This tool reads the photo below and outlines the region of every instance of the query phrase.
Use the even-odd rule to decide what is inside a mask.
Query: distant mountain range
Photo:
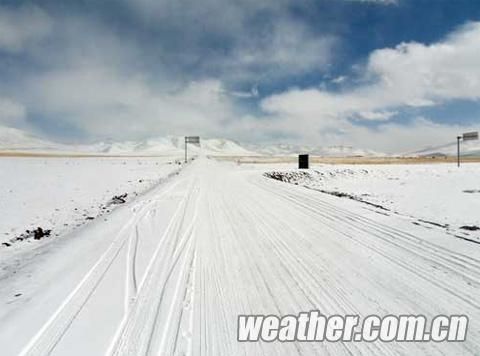
[[[121,142],[111,141],[105,141],[92,144],[73,145],[59,143],[44,139],[18,129],[0,126],[0,151],[11,151],[33,153],[93,154],[110,155],[182,155],[184,150],[184,138],[177,136],[166,136],[137,141],[125,141]],[[201,138],[200,148],[189,143],[189,151],[196,154],[200,153],[208,155],[241,156],[265,155],[272,156],[289,156],[304,153],[321,156],[334,157],[347,157],[358,156],[367,157],[384,156],[386,155],[372,150],[361,149],[348,146],[313,146],[288,144],[244,145],[229,139],[209,138]],[[456,141],[448,144],[405,153],[400,156],[455,156],[457,148]],[[480,156],[480,141],[461,142],[461,156]]]
[[[268,145],[257,145],[247,146],[254,151],[264,155],[281,156],[297,155],[302,153],[321,156],[334,157],[345,157],[360,156],[365,157],[380,156],[384,156],[384,154],[371,150],[360,149],[349,146],[343,146],[339,145],[335,146],[317,146],[285,144],[272,144]]]
[[[0,127],[0,150],[33,153],[95,154],[114,155],[182,155],[184,150],[184,137],[168,136],[136,141],[125,141],[121,142],[107,141],[92,144],[76,145],[62,144],[40,138],[21,130],[13,128]],[[232,140],[213,138],[202,138],[200,147],[189,144],[189,151],[193,153],[202,153],[208,155],[220,155],[245,156],[260,155],[283,156],[295,155],[301,153],[309,153],[313,155],[330,156],[379,156],[379,153],[369,150],[356,149],[352,147],[344,146],[317,147],[286,144],[256,145],[242,145]]]
[[[78,154],[130,155],[181,155],[184,151],[184,137],[168,136],[138,141],[129,141],[119,142],[111,141],[80,145],[71,145],[58,143],[42,139],[18,129],[4,127],[0,127],[0,151],[10,151],[34,153],[55,153]],[[201,139],[201,147],[189,144],[189,151],[195,153],[201,152],[210,155],[255,155],[256,153],[248,150],[232,140],[222,139]]]
[[[68,146],[55,143],[39,138],[24,131],[18,129],[0,126],[0,150],[30,151],[40,151],[45,150],[49,151],[54,150],[62,150],[67,149]]]
[[[410,152],[403,155],[410,156],[457,156],[457,142],[453,142],[446,144],[442,145],[433,147],[428,147],[418,151]],[[460,143],[460,152],[461,156],[468,157],[480,157],[480,143],[479,139],[474,141],[466,141]]]

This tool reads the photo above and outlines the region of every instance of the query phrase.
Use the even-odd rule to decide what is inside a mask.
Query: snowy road
[[[15,270],[7,269],[0,274],[0,346],[2,355],[297,355],[422,355],[480,355],[480,246],[445,234],[441,229],[429,229],[397,216],[384,215],[365,205],[262,177],[262,168],[252,169],[200,158],[177,176],[146,195],[113,213],[108,221],[98,221],[77,233],[22,258]],[[467,314],[470,319],[467,341],[462,343],[237,343],[237,318],[239,314],[295,314],[316,309],[327,315],[368,314],[423,314],[428,317],[440,314]]]

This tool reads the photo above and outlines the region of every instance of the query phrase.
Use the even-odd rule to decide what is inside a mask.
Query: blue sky
[[[476,129],[480,122],[480,2],[468,0],[246,0],[239,2],[219,0],[109,0],[103,1],[81,0],[4,1],[0,2],[0,125],[13,127],[63,142],[87,142],[106,139],[120,140],[145,138],[153,136],[195,134],[212,137],[225,137],[247,142],[285,142],[328,145],[347,145],[389,152],[397,152],[453,141],[459,131]]]

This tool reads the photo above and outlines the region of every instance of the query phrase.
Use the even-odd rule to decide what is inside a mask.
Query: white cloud
[[[77,128],[91,139],[110,137],[117,139],[125,139],[199,131],[203,134],[217,134],[226,120],[235,116],[232,96],[218,79],[205,79],[194,81],[174,78],[160,62],[154,72],[143,67],[145,57],[135,41],[121,36],[94,22],[76,17],[52,19],[54,26],[63,30],[51,34],[48,48],[27,46],[23,50],[39,64],[36,70],[22,72],[10,86],[0,84],[0,93],[6,93],[13,97],[21,98],[32,118],[29,122],[35,126],[35,116],[41,116],[44,131],[55,125]],[[0,120],[4,122],[25,116],[25,109],[10,102],[0,100]]]
[[[246,36],[239,39],[236,48],[225,56],[219,56],[212,65],[223,67],[223,71],[228,78],[254,80],[264,80],[308,72],[314,70],[318,72],[327,68],[333,57],[336,40],[333,36],[326,35],[322,36],[312,34],[303,24],[290,20],[284,20],[278,19],[267,32],[250,36]]]
[[[225,94],[233,96],[233,97],[246,99],[253,98],[257,98],[259,95],[258,88],[257,86],[253,86],[250,91],[225,91]]]
[[[12,9],[0,6],[0,50],[11,52],[18,52],[22,50],[26,47],[42,39],[49,34],[52,29],[52,22],[49,16],[39,8],[35,6],[24,6],[17,9]]]
[[[9,125],[12,124],[17,124],[25,119],[26,115],[26,110],[24,106],[18,103],[13,100],[8,98],[4,98],[0,97],[0,123]]]
[[[267,112],[295,114],[309,114],[321,117],[343,117],[363,112],[372,112],[400,106],[430,106],[443,101],[453,99],[467,99],[476,100],[480,99],[480,33],[480,23],[471,23],[458,30],[441,42],[427,45],[416,43],[403,43],[392,49],[388,48],[375,51],[370,55],[366,68],[365,77],[374,78],[374,83],[338,93],[333,93],[315,89],[294,89],[265,99],[261,105]]]
[[[249,0],[239,1],[207,0],[203,1],[191,0],[164,1],[150,0],[125,0],[133,10],[141,15],[147,24],[161,26],[182,39],[181,55],[176,59],[194,65],[200,72],[211,73],[223,80],[231,82],[267,81],[307,72],[326,69],[332,59],[337,39],[330,34],[320,34],[312,32],[312,29],[300,20],[288,15],[292,2],[288,0]],[[307,8],[312,4],[310,0],[297,2],[296,5]],[[212,42],[220,46],[211,48]]]
[[[370,55],[365,68],[365,79],[369,79],[368,84],[339,92],[331,92],[314,88],[310,89],[293,89],[265,98],[261,103],[262,109],[268,114],[281,118],[283,126],[291,132],[313,140],[327,131],[331,140],[364,132],[360,137],[367,137],[367,133],[379,132],[364,128],[355,128],[348,119],[353,117],[358,120],[378,120],[385,121],[394,116],[397,110],[409,106],[430,106],[457,99],[480,100],[480,23],[469,23],[456,31],[442,41],[428,45],[417,43],[403,43],[394,48],[383,49],[375,51]],[[393,136],[384,141],[385,149],[396,146],[403,129],[411,133],[420,128],[414,123],[407,125],[383,125],[382,129],[390,133],[397,132],[399,136]],[[432,127],[430,133],[448,131],[448,125],[434,126],[422,122],[426,128]],[[372,141],[366,138],[362,145],[371,145]],[[342,133],[334,138],[330,132]]]
[[[359,112],[358,115],[362,118],[366,120],[379,121],[384,121],[389,119],[397,114],[397,112],[393,111],[365,111],[363,112]]]
[[[166,23],[171,27],[175,28],[175,25],[181,27],[201,24],[199,31],[194,31],[193,35],[201,34],[201,32],[218,33],[229,36],[236,36],[243,31],[249,29],[245,26],[252,16],[267,12],[273,12],[281,16],[285,9],[292,4],[287,0],[251,0],[235,1],[213,0],[195,1],[197,0],[179,0],[175,1],[157,0],[124,0],[130,7],[134,11],[138,13],[149,23],[160,21]]]
[[[417,43],[403,43],[392,49],[386,49],[375,51],[370,57],[367,70],[380,77],[379,86],[383,89],[392,91],[398,96],[401,103],[416,99],[421,100],[466,99],[480,99],[480,68],[478,64],[480,59],[480,22],[467,24],[440,42],[429,45]]]
[[[155,61],[155,70],[149,68],[144,50],[135,38],[123,36],[90,19],[75,16],[49,17],[40,10],[57,30],[49,34],[48,47],[26,45],[28,41],[23,42],[23,50],[39,65],[35,71],[24,71],[10,87],[0,85],[0,91],[22,99],[33,119],[38,115],[43,118],[42,125],[54,127],[59,120],[59,126],[77,128],[91,138],[111,137],[121,139],[190,132],[196,132],[200,134],[243,138],[251,135],[247,127],[262,127],[241,114],[237,100],[258,97],[258,89],[254,86],[250,92],[237,91],[227,86],[225,78],[254,78],[257,83],[258,73],[271,71],[269,75],[296,73],[326,65],[332,40],[325,37],[316,37],[303,26],[284,18],[278,20],[264,34],[253,37],[236,33],[231,28],[244,28],[247,15],[266,8],[275,12],[280,2],[261,4],[247,1],[244,5],[227,5],[226,12],[206,21],[207,31],[215,31],[223,27],[228,35],[232,36],[233,50],[227,57],[218,56],[219,61],[207,64],[221,68],[224,75],[214,77],[205,75],[196,82],[172,72],[160,61]],[[212,0],[197,8],[190,16],[197,16],[199,11],[219,12],[213,5],[221,4]],[[181,13],[184,9],[172,4],[160,3],[152,6],[173,7]],[[12,17],[18,17],[25,11],[18,8]],[[239,15],[234,10],[239,6],[243,8]],[[168,10],[160,16],[167,16]]]
[[[454,142],[457,135],[467,131],[478,131],[478,128],[473,125],[456,125],[439,124],[425,118],[420,117],[407,124],[385,123],[374,129],[358,126],[351,126],[346,133],[344,137],[345,143],[358,147],[366,147],[377,150],[381,152],[394,153],[408,153],[429,146],[438,146]]]
[[[267,140],[277,137],[319,144],[345,144],[394,151],[417,145],[433,144],[461,128],[437,124],[425,119],[417,119],[402,125],[389,122],[404,106],[432,106],[451,99],[480,99],[480,70],[477,64],[480,51],[480,23],[468,24],[440,42],[429,45],[410,43],[375,51],[370,55],[364,68],[363,84],[353,88],[346,86],[356,82],[349,77],[346,83],[342,76],[335,79],[342,91],[329,91],[317,88],[291,89],[261,100],[260,113],[255,114],[242,104],[259,95],[256,86],[250,91],[233,90],[229,83],[246,80],[257,84],[270,75],[278,77],[328,68],[336,40],[328,36],[316,36],[310,29],[290,18],[279,15],[278,20],[253,37],[247,25],[250,16],[262,10],[282,13],[284,1],[244,2],[220,7],[220,0],[210,0],[204,3],[182,0],[178,2],[151,2],[153,20],[178,21],[180,15],[187,22],[206,15],[205,27],[196,32],[215,32],[227,36],[232,49],[224,54],[215,54],[212,61],[199,62],[197,66],[211,66],[220,69],[218,75],[211,75],[208,70],[195,81],[188,75],[182,76],[165,65],[163,55],[154,58],[154,71],[140,42],[86,18],[67,17],[60,19],[49,16],[39,9],[28,11],[41,13],[54,31],[44,31],[40,37],[16,36],[17,40],[0,40],[0,50],[24,51],[37,66],[34,71],[25,70],[9,84],[0,83],[0,96],[11,99],[0,101],[1,122],[15,123],[25,118],[27,109],[31,124],[39,114],[46,131],[58,120],[61,126],[80,128],[90,138],[132,139],[156,135],[193,133],[203,135],[231,137],[243,140]],[[34,44],[46,37],[50,37],[48,49]],[[363,121],[375,122],[375,129],[358,125]],[[20,7],[13,18],[27,11]],[[192,4],[193,8],[183,8],[184,4]],[[190,58],[190,51],[182,54]]]
[[[180,134],[199,131],[209,134],[218,134],[224,121],[233,116],[233,106],[230,97],[225,95],[222,84],[215,80],[206,80],[199,82],[192,82],[178,89],[168,91],[152,85],[144,76],[119,72],[114,69],[91,66],[54,71],[33,78],[28,84],[30,89],[31,107],[42,108],[44,114],[50,117],[55,117],[80,128],[91,137],[107,137],[112,136],[118,138],[145,137],[155,135]]]
[[[339,76],[335,78],[330,81],[335,84],[340,84],[346,81],[347,79],[347,77],[345,76]]]

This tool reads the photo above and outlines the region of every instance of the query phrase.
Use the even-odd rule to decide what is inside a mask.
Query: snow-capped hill
[[[183,155],[185,145],[183,136],[168,136],[158,137],[137,141],[121,141],[119,142],[111,140],[91,144],[75,145],[62,144],[39,138],[33,135],[18,129],[4,127],[0,127],[0,150],[5,151],[11,151],[41,153],[97,154],[106,155]],[[246,149],[236,142],[226,139],[208,139],[200,138],[200,146],[189,144],[188,151],[195,154],[216,155],[253,155],[255,153]]]
[[[403,155],[408,156],[457,156],[457,142],[453,142],[444,145],[433,147],[428,147],[421,150],[415,151]],[[460,152],[461,156],[472,156],[476,157],[480,156],[480,143],[479,139],[474,141],[466,141],[460,143]]]
[[[21,130],[13,128],[0,126],[0,150],[30,151],[42,151],[61,150],[65,148],[63,145],[39,138],[33,135]]]
[[[7,151],[46,153],[90,154],[107,155],[144,155],[148,156],[163,155],[183,155],[185,142],[183,136],[164,136],[135,141],[117,141],[109,140],[91,144],[75,145],[62,144],[39,138],[24,131],[12,128],[0,127],[0,150]],[[206,138],[200,137],[200,145],[189,144],[188,149],[190,153],[197,154],[224,156],[250,156],[254,155],[289,156],[304,153],[321,156],[332,157],[373,156],[383,155],[370,150],[357,149],[349,146],[328,146],[330,147],[285,144],[259,145],[244,146],[232,140],[219,138]]]
[[[177,153],[183,149],[179,144],[179,137],[167,136],[137,141],[125,141],[121,142],[111,141],[105,141],[86,146],[79,146],[79,149],[105,154],[120,155],[126,155],[131,154],[135,155],[152,154],[156,154]]]
[[[176,154],[183,154],[185,146],[184,137],[170,136],[165,136],[139,141],[111,142],[103,142],[87,147],[86,151],[115,155],[126,155],[131,154],[135,155]],[[200,153],[210,155],[252,155],[253,153],[247,150],[234,141],[223,139],[200,139],[200,145],[189,144],[188,148],[189,152],[198,154]]]
[[[205,139],[201,141],[201,150],[210,154],[236,155],[251,155],[256,153],[246,149],[236,142],[231,140],[223,139]]]
[[[367,156],[382,156],[383,154],[370,150],[358,149],[348,146],[327,146],[325,147],[319,146],[297,145],[287,144],[273,144],[271,145],[254,147],[256,151],[267,155],[277,156],[286,155],[284,156],[295,155],[305,153],[313,155],[332,157]]]

